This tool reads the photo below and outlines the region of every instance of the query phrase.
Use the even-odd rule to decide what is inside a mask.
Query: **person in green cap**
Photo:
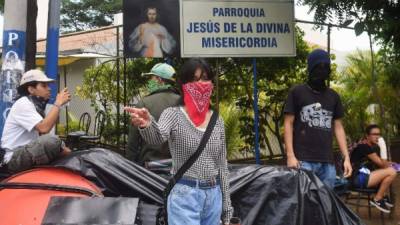
[[[174,88],[175,80],[174,82],[175,69],[167,63],[159,63],[154,65],[150,72],[141,75],[149,77],[147,85],[146,84],[149,94],[141,99],[135,106],[138,108],[147,108],[152,116],[158,121],[161,114],[166,108],[179,105],[181,98],[178,90]],[[129,129],[127,159],[143,166],[145,162],[172,158],[171,157],[167,143],[160,145],[152,145],[144,142],[140,135],[136,126],[130,125]]]

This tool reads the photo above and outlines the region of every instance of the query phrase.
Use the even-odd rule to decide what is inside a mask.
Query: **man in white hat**
[[[179,92],[173,87],[175,83],[173,76],[176,74],[175,69],[167,63],[159,63],[154,65],[149,73],[145,73],[142,75],[149,77],[147,87],[149,94],[141,99],[135,107],[141,108],[146,107],[154,118],[158,120],[163,110],[170,107],[179,105],[181,98]],[[141,137],[136,126],[130,126],[127,149],[127,158],[139,164],[142,164],[147,161],[151,161],[171,158],[167,142],[162,145],[151,145],[144,142]]]
[[[59,115],[60,109],[63,105],[70,101],[71,96],[66,87],[57,95],[54,105],[46,116],[45,111],[46,105],[51,95],[51,90],[48,84],[55,81],[49,78],[40,70],[30,70],[23,74],[18,89],[19,98],[12,107],[8,115],[5,123],[1,140],[1,148],[4,154],[0,154],[0,167],[6,168],[7,172],[14,173],[29,169],[36,165],[48,164],[58,157],[70,153],[70,151],[60,139],[56,136],[48,134],[56,124]]]

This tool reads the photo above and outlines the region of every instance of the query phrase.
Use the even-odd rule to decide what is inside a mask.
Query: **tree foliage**
[[[347,60],[348,66],[343,71],[343,75],[339,81],[342,85],[340,92],[345,111],[345,117],[344,124],[347,135],[353,140],[357,140],[362,137],[364,128],[370,123],[375,122],[377,118],[372,114],[367,111],[369,105],[374,106],[374,98],[371,87],[372,83],[371,68],[371,62],[370,55],[366,52],[357,51],[357,53],[347,56]]]
[[[371,75],[371,56],[369,52],[359,51],[348,56],[347,59],[348,64],[343,71],[343,76],[339,79],[340,87],[339,88],[346,114],[344,122],[346,133],[353,140],[357,140],[362,137],[364,128],[371,123],[376,123],[383,127],[384,122],[377,112],[378,105],[377,98],[382,99],[382,103],[386,109],[384,117],[388,120],[391,135],[398,135],[398,130],[400,123],[400,107],[396,103],[400,96],[400,92],[396,89],[389,85],[390,79],[391,68],[386,67],[382,55],[378,54],[374,56],[378,62],[375,67],[375,70],[378,75],[376,81]],[[375,81],[377,88],[377,97],[371,87]]]
[[[4,12],[4,8],[5,0],[0,0],[0,12],[3,13]]]
[[[122,143],[124,131],[122,130],[118,130],[117,115],[117,111],[118,103],[120,103],[120,110],[124,104],[124,89],[123,72],[124,70],[122,62],[120,63],[119,74],[118,73],[115,59],[101,63],[103,64],[89,68],[85,71],[82,85],[76,87],[76,94],[83,99],[87,99],[91,101],[91,105],[95,110],[96,114],[100,110],[105,111],[107,119],[105,127],[104,135],[106,143],[111,144],[116,144],[118,139],[120,143]],[[127,62],[125,70],[127,75],[126,84],[126,96],[128,101],[139,95],[140,88],[144,86],[145,81],[140,75],[145,71],[150,71],[151,67],[156,63],[155,60],[146,59],[142,58],[138,58]],[[123,128],[126,117],[121,116],[120,121],[119,128]],[[123,115],[123,110],[119,112]]]
[[[378,104],[380,113],[380,119],[383,123],[384,131],[389,131],[394,127],[398,127],[399,122],[396,122],[399,114],[397,104],[392,104],[398,101],[400,84],[399,78],[400,74],[400,66],[399,62],[400,58],[400,2],[392,0],[356,0],[336,1],[314,0],[301,0],[300,3],[311,6],[311,10],[315,10],[315,15],[314,20],[318,22],[336,22],[337,19],[340,24],[350,24],[349,22],[355,22],[354,28],[357,35],[363,32],[367,32],[370,38],[370,44],[371,48],[369,60],[370,65],[369,69],[372,70],[368,73],[363,73],[365,80],[367,75],[371,77],[371,83],[364,85],[370,85],[361,88],[370,88],[373,92],[374,102]],[[372,47],[372,38],[380,44],[381,49],[378,55],[374,55]],[[356,58],[365,57],[359,54]],[[394,128],[393,132],[399,133]],[[366,63],[363,68],[367,67]]]
[[[226,142],[227,154],[228,158],[232,158],[238,153],[240,149],[243,149],[244,143],[242,136],[240,134],[240,126],[241,126],[240,122],[241,112],[238,107],[231,103],[224,102],[219,105],[219,113],[222,117],[224,121],[225,131]]]
[[[391,45],[398,59],[400,55],[400,2],[393,0],[347,0],[343,1],[331,0],[330,1],[324,0],[301,0],[300,3],[310,6],[311,10],[315,10],[315,15],[314,20],[317,22],[332,22],[338,20],[341,25],[347,21],[352,20],[356,23],[354,27],[356,34],[360,34],[365,31],[374,36],[377,40],[381,41],[384,45]]]
[[[61,8],[61,27],[63,31],[67,32],[76,31],[80,31],[92,28],[106,26],[112,24],[113,20],[113,15],[122,11],[122,0],[63,0]]]
[[[283,106],[289,90],[294,84],[303,82],[306,77],[306,58],[310,49],[307,44],[303,39],[304,34],[300,29],[296,28],[296,57],[282,58],[257,58],[257,85],[259,89],[259,100],[258,104],[260,115],[259,114],[260,126],[260,142],[261,148],[267,150],[262,154],[273,156],[283,152],[281,133],[283,114]],[[254,124],[253,101],[253,75],[252,59],[246,58],[229,58],[216,63],[221,75],[219,84],[220,90],[220,98],[224,101],[234,101],[242,113],[240,119],[240,133],[246,144],[245,146],[249,151],[253,151],[254,147]],[[272,137],[276,138],[279,146],[274,146]],[[278,152],[274,151],[278,148]]]

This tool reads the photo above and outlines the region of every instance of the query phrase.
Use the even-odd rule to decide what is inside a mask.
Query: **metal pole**
[[[254,95],[253,100],[254,118],[254,122],[255,142],[255,156],[256,162],[257,164],[261,164],[260,158],[259,139],[259,120],[258,101],[258,94],[257,75],[256,62],[256,58],[253,58],[253,85]]]
[[[69,122],[68,107],[68,103],[65,108],[66,116],[66,134],[64,135],[68,135],[69,131]],[[65,66],[63,67],[64,73],[64,87],[67,87],[67,77],[66,79],[67,73],[67,66]]]
[[[120,93],[119,89],[120,83],[120,73],[119,50],[119,27],[117,27],[116,43],[117,49],[117,53],[116,55],[117,59],[116,64],[117,68],[116,73],[117,71],[117,95],[117,117],[117,147],[119,150],[120,144]],[[124,153],[125,155],[125,152]]]
[[[123,85],[124,99],[124,106],[128,105],[127,104],[127,79],[126,62],[126,57],[124,57],[123,60],[123,77],[124,81]],[[124,117],[124,147],[127,142],[126,138],[127,134],[128,128],[127,120],[125,119],[126,117],[126,113],[124,109],[123,113]],[[125,157],[126,155],[126,150],[124,153]]]
[[[47,35],[46,48],[46,61],[45,70],[48,77],[53,79],[57,79],[58,71],[58,60],[59,38],[60,12],[61,0],[49,0],[48,23]],[[51,89],[51,96],[50,101],[52,104],[55,100],[57,94],[57,90],[56,83],[50,85]]]
[[[331,32],[331,28],[332,26],[329,22],[327,32],[327,50],[329,57],[330,55],[330,50],[331,52],[330,48],[331,40],[330,41]],[[328,87],[330,87],[330,83],[331,77],[329,77],[328,80]]]
[[[58,93],[60,90],[61,80],[60,73],[57,74],[56,84],[57,88],[56,92]],[[55,131],[55,134],[59,135],[58,134],[58,126],[60,122],[60,117],[58,117],[56,123],[54,127]]]
[[[127,105],[127,72],[126,68],[127,60],[125,56],[123,59],[123,77],[124,81],[123,86],[124,84],[123,88],[124,96],[124,106]],[[125,111],[124,112],[125,114]]]
[[[3,45],[2,54],[2,65],[0,77],[0,132],[2,134],[3,129],[6,118],[16,96],[17,91],[16,90],[22,75],[25,69],[26,44],[27,0],[5,0],[4,17]]]
[[[332,27],[342,28],[346,29],[350,29],[354,30],[354,27],[348,26],[346,26],[334,24],[328,23],[330,24],[325,23],[321,23],[312,21],[308,21],[296,19],[295,18],[295,22],[302,23],[317,25],[327,26],[330,25]]]
[[[36,55],[37,49],[36,45],[37,33],[37,25],[36,27],[37,17],[38,11],[37,0],[28,0],[27,5],[27,22],[26,35],[27,33],[26,40],[26,58],[25,71],[31,70],[36,68]]]
[[[330,46],[331,42],[330,38],[331,34],[331,29],[332,25],[330,24],[328,24],[327,35],[327,51],[329,55],[330,53]]]
[[[216,85],[216,111],[219,112],[219,102],[220,104],[219,97],[219,76],[220,74],[219,61],[217,57],[216,62],[216,81],[215,79]]]

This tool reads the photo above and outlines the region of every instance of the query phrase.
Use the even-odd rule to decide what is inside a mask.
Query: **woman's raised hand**
[[[137,126],[141,127],[139,128],[144,128],[149,126],[151,122],[151,118],[150,114],[146,108],[140,108],[128,107],[124,107],[124,110],[130,114],[131,120],[132,125]]]

